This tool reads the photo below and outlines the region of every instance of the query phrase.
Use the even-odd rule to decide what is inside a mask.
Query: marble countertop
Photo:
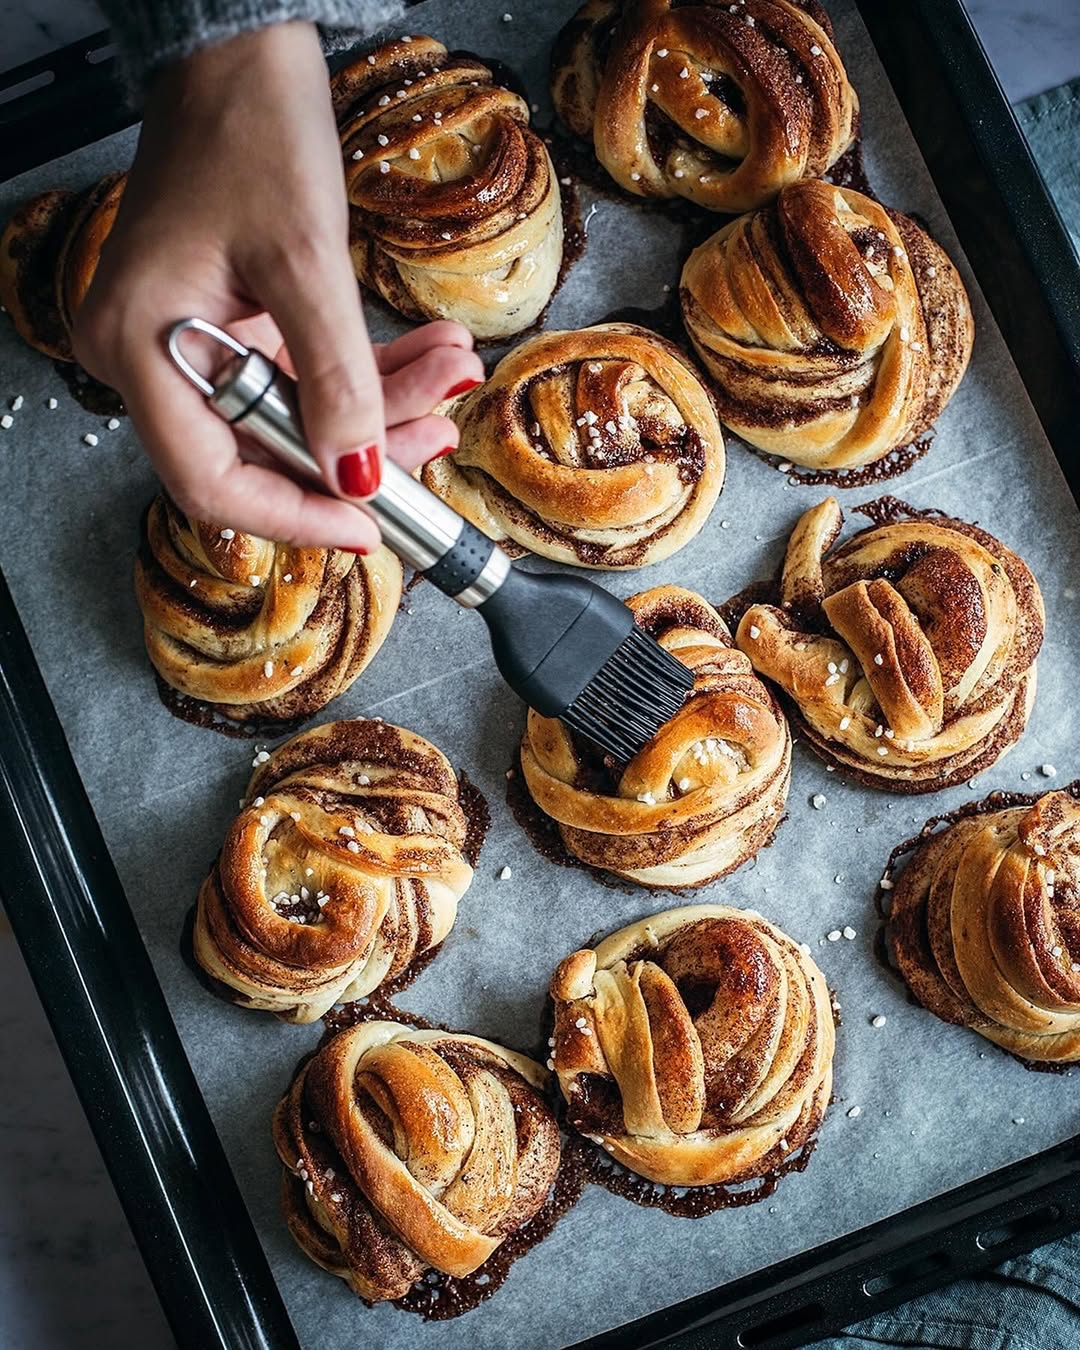
[[[0,1345],[19,1350],[162,1350],[174,1344],[87,1125],[8,924],[0,912],[0,1195]],[[1080,0],[967,0],[968,8],[1010,101],[1018,101],[1080,75]],[[0,0],[0,72],[105,27],[104,19],[94,0]]]

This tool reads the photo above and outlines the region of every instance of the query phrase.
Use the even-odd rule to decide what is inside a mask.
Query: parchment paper
[[[387,1305],[370,1311],[293,1246],[278,1211],[279,1166],[270,1142],[270,1113],[298,1058],[314,1045],[322,1028],[285,1026],[268,1015],[230,1008],[204,992],[181,961],[177,945],[185,913],[234,813],[256,748],[174,720],[157,701],[130,580],[140,514],[155,485],[127,420],[114,433],[72,401],[47,360],[23,348],[7,323],[0,324],[0,398],[25,397],[12,429],[0,432],[4,482],[0,557],[187,1049],[303,1343],[309,1350],[357,1343],[382,1346],[548,1347],[574,1342],[849,1232],[1065,1139],[1080,1125],[1076,1078],[1032,1074],[976,1037],[913,1007],[873,957],[873,892],[890,849],[932,814],[997,788],[1034,790],[1066,782],[1080,770],[1080,711],[1076,702],[1078,515],[1013,366],[972,279],[871,46],[849,0],[831,0],[840,47],[861,97],[869,177],[884,202],[922,215],[965,273],[979,331],[972,366],[944,415],[929,456],[884,489],[977,522],[1020,551],[1042,584],[1049,620],[1034,712],[1023,741],[975,787],[907,799],[854,787],[796,746],[788,816],[772,848],[699,898],[755,907],[812,948],[844,1008],[835,1065],[837,1097],[807,1172],[784,1180],[772,1201],[694,1221],[674,1219],[591,1187],[550,1238],[521,1260],[491,1302],[453,1322],[429,1324]],[[641,891],[623,893],[538,857],[504,805],[505,779],[524,713],[494,672],[482,623],[421,585],[367,673],[319,719],[376,713],[429,737],[487,793],[494,821],[477,874],[442,953],[399,1002],[444,1022],[524,1048],[535,1045],[547,981],[558,959],[592,937],[673,903]],[[719,601],[776,567],[794,519],[824,491],[795,484],[729,439],[728,483],[702,534],[672,559],[638,573],[607,576],[619,595],[672,580]],[[549,327],[578,327],[624,305],[658,305],[679,276],[678,231],[668,219],[584,190],[589,246],[552,306]],[[509,61],[548,120],[545,70],[550,40],[576,0],[433,0],[408,13],[407,28]],[[134,136],[126,132],[0,188],[0,216],[31,192],[59,184],[81,185],[130,160]],[[840,494],[851,524],[850,507],[878,494],[865,488]],[[851,924],[855,940],[825,943],[826,931]],[[376,335],[389,336],[394,324],[372,308]]]

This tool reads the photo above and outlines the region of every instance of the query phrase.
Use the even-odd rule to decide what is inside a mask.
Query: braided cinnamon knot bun
[[[302,1067],[273,1119],[275,1144],[284,1166],[283,1207],[292,1237],[314,1262],[346,1281],[355,1294],[370,1301],[400,1298],[431,1268],[457,1278],[476,1272],[504,1241],[530,1221],[542,1206],[560,1164],[560,1131],[542,1095],[548,1075],[530,1059],[481,1038],[437,1030],[421,1030],[387,1021],[372,1021],[349,1027],[330,1040]]]
[[[617,931],[592,950],[579,950],[560,963],[550,986],[555,1009],[553,1061],[572,1124],[604,1147],[618,1163],[657,1183],[692,1186],[742,1182],[769,1174],[812,1139],[824,1115],[831,1091],[835,1029],[829,993],[822,973],[807,953],[755,912],[705,904],[666,911]]]
[[[555,171],[544,143],[529,127],[529,107],[522,98],[495,83],[491,70],[472,57],[450,55],[442,44],[427,36],[387,43],[336,74],[331,83],[343,149],[351,214],[351,250],[358,279],[409,319],[457,319],[479,338],[507,337],[529,326],[538,318],[554,291],[562,259],[563,231],[561,199]]]
[[[780,820],[789,784],[791,743],[788,728],[778,703],[737,649],[720,615],[698,595],[679,587],[663,585],[627,600],[637,624],[694,671],[695,685],[685,705],[627,765],[619,766],[573,735],[562,722],[530,710],[520,753],[526,787],[540,810],[556,822],[565,848],[579,860],[649,887],[698,886],[733,871],[768,842]]]
[[[813,180],[785,188],[771,205],[728,224],[693,251],[682,270],[681,299],[685,326],[715,387],[723,423],[752,445],[817,470],[871,464],[925,432],[947,404],[968,366],[974,333],[969,301],[959,274],[943,250],[914,221],[858,192]]]
[[[143,615],[145,643],[150,660],[164,682],[186,695],[205,701],[231,720],[295,718],[314,714],[351,685],[383,644],[401,597],[402,569],[398,559],[383,546],[367,557],[336,550],[291,547],[204,522],[189,521],[168,498],[159,495],[148,511],[136,564],[136,594]]]
[[[56,360],[73,361],[70,334],[76,311],[81,305],[95,273],[102,246],[113,225],[126,180],[124,173],[112,173],[79,193],[61,188],[45,192],[20,205],[0,236],[0,303],[8,311],[20,336],[26,343]]]
[[[436,748],[415,733],[377,721],[355,720],[326,724],[287,741],[257,767],[248,788],[248,805],[239,813],[199,894],[194,929],[194,954],[202,968],[240,1004],[273,1012],[287,1022],[307,1023],[323,1015],[334,1003],[363,997],[402,973],[416,957],[440,943],[453,925],[459,900],[472,880],[472,868],[464,855],[470,825],[452,767]]]
[[[528,550],[552,559],[592,568],[638,567],[670,556],[698,534],[722,489],[725,471],[724,443],[711,398],[687,360],[672,344],[638,325],[610,323],[575,331],[543,333],[528,339],[503,358],[486,383],[443,408],[461,430],[457,452],[425,465],[422,481],[516,557]]]
[[[574,134],[593,143],[598,160],[624,190],[646,197],[684,197],[707,209],[724,212],[747,211],[771,199],[785,184],[824,173],[854,141],[859,103],[833,43],[829,18],[815,1],[751,0],[733,5],[714,0],[680,3],[676,0],[588,0],[560,33],[552,57],[552,95],[557,112]]]
[[[1051,1063],[1080,1062],[1080,806],[1068,792],[1052,792],[1030,805],[992,811],[958,820],[922,843],[895,884],[888,928],[900,972],[919,1002],[946,1022],[968,1027],[1024,1060]]]
[[[760,674],[777,683],[787,694],[801,735],[822,757],[868,785],[906,793],[920,793],[952,786],[988,768],[1021,736],[1035,695],[1037,655],[1042,641],[1045,614],[1036,580],[1019,557],[982,529],[948,517],[919,518],[868,527],[830,554],[843,517],[834,497],[803,514],[789,540],[780,587],[781,606],[755,604],[746,611],[737,629],[737,642]]]

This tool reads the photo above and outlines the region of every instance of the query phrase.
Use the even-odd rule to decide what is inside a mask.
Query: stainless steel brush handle
[[[259,350],[247,348],[219,328],[194,317],[177,323],[169,333],[168,346],[172,359],[224,419],[274,454],[286,467],[332,495],[340,495],[327,480],[307,446],[299,410],[296,383]],[[390,459],[384,459],[379,492],[361,506],[377,520],[385,544],[403,560],[429,577],[438,587],[464,607],[475,608],[496,593],[510,571],[510,560],[495,544]],[[227,347],[234,354],[210,380],[191,367],[180,347],[180,338],[187,331],[198,331]]]

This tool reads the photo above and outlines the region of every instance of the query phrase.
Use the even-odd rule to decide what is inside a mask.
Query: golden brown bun
[[[831,553],[843,519],[835,498],[828,498],[802,515],[789,541],[780,590],[781,606],[755,604],[745,612],[737,631],[738,643],[759,673],[779,684],[795,707],[803,737],[820,755],[868,785],[906,793],[933,791],[964,781],[993,764],[1022,734],[1035,693],[1035,661],[1043,638],[1044,614],[1039,586],[1022,560],[984,530],[948,517],[921,518],[868,527]]]
[[[542,1206],[560,1164],[560,1131],[541,1094],[548,1077],[536,1063],[500,1046],[472,1036],[373,1021],[351,1027],[331,1039],[301,1069],[274,1116],[274,1139],[284,1167],[283,1207],[292,1237],[313,1261],[344,1280],[355,1293],[369,1301],[399,1298],[431,1268],[459,1277],[477,1270],[505,1239],[528,1223]]]
[[[756,913],[713,904],[668,910],[621,929],[592,949],[574,953],[557,968],[550,987],[555,1006],[554,1064],[571,1124],[603,1146],[618,1163],[656,1182],[684,1187],[739,1182],[767,1175],[813,1138],[830,1098],[835,1030],[825,978],[807,953]]]
[[[364,557],[336,550],[288,547],[205,522],[190,522],[165,496],[157,497],[148,512],[136,565],[136,594],[143,615],[146,646],[151,661],[163,680],[181,693],[217,706],[223,715],[238,721],[254,718],[284,720],[314,714],[351,685],[384,642],[401,597],[402,567],[385,546]]]
[[[458,901],[471,882],[472,870],[463,853],[469,826],[451,765],[433,745],[411,732],[379,721],[359,719],[332,723],[304,732],[283,744],[255,769],[244,807],[227,834],[223,848],[199,894],[194,931],[194,955],[205,971],[244,1005],[274,1012],[286,1022],[311,1022],[336,1003],[361,998],[403,973],[417,956],[442,942],[454,922]]]
[[[73,361],[70,338],[72,324],[96,271],[102,246],[112,227],[127,175],[114,172],[80,193],[55,189],[41,194],[19,207],[0,236],[0,302],[8,311],[21,337],[30,345],[55,359]]]
[[[486,383],[443,408],[461,430],[457,452],[430,462],[423,470],[423,482],[516,557],[527,550],[552,559],[595,568],[637,567],[670,556],[697,535],[719,495],[726,471],[723,437],[710,396],[684,356],[666,340],[636,325],[610,323],[575,331],[544,333],[525,340],[500,362]]]
[[[943,250],[913,221],[852,190],[813,180],[785,188],[773,204],[728,224],[693,251],[682,270],[681,297],[685,326],[714,384],[723,422],[752,445],[813,469],[841,469],[870,463],[924,433],[948,402],[967,368],[974,334],[970,305],[959,275]]]
[[[748,211],[771,199],[786,184],[824,173],[853,142],[859,104],[832,40],[831,24],[823,9],[812,0],[804,6],[784,0],[754,0],[735,6],[711,0],[685,5],[669,0],[588,0],[560,33],[552,57],[552,93],[557,113],[576,135],[593,143],[598,160],[624,190],[646,197],[683,197],[712,211]]]
[[[947,1022],[968,1027],[1025,1060],[1062,1064],[1080,1061],[1080,804],[1067,792],[1052,792],[1028,806],[998,810],[958,820],[920,845],[895,884],[888,928],[897,963],[912,992],[925,1007]]]
[[[720,615],[698,595],[681,588],[666,585],[629,599],[637,623],[695,672],[694,692],[681,711],[624,767],[606,764],[571,735],[562,722],[530,711],[520,754],[527,789],[541,810],[557,822],[566,849],[586,863],[651,887],[697,886],[733,871],[769,841],[782,815],[790,776],[790,735],[779,705],[737,649]]]
[[[555,289],[562,258],[563,226],[559,188],[549,154],[529,125],[529,107],[519,96],[495,84],[490,69],[472,58],[450,56],[443,45],[427,36],[385,44],[333,76],[332,87],[342,141],[351,214],[351,250],[358,278],[409,319],[457,319],[479,338],[507,337],[534,324]]]

